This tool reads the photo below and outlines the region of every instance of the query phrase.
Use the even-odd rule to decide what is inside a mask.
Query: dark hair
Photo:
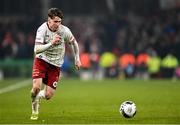
[[[52,20],[55,16],[57,16],[62,19],[63,17],[63,13],[60,9],[56,8],[50,8],[48,11],[48,18],[49,16]]]

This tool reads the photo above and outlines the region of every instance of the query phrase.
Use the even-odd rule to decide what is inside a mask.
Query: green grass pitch
[[[60,81],[54,97],[48,101],[43,100],[41,103],[39,119],[36,121],[30,121],[31,108],[31,104],[30,93],[31,85],[11,92],[0,94],[0,124],[62,124],[128,124],[180,124],[180,81],[162,80],[151,80],[147,81],[135,80],[112,80],[108,79],[100,81],[91,80],[89,81],[83,81],[75,79],[67,79],[67,78]],[[137,113],[134,118],[127,119],[120,115],[119,111],[119,107],[122,102],[128,100],[134,101],[137,107]],[[19,79],[10,79],[6,80],[0,81],[0,89],[12,84],[17,83],[23,81]]]

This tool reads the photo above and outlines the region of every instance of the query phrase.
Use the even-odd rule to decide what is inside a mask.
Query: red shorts
[[[59,78],[60,72],[60,67],[55,66],[48,63],[41,59],[35,58],[34,61],[32,73],[32,78],[34,79],[38,78],[42,78],[43,79],[43,83],[49,86],[54,89],[56,89]]]

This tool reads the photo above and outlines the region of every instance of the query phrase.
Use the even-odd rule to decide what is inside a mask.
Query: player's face
[[[50,18],[48,18],[48,23],[49,27],[52,31],[56,31],[59,27],[61,23],[62,19],[56,16],[56,17],[52,19]]]

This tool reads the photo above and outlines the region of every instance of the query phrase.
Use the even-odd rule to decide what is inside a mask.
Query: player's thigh
[[[36,89],[41,89],[42,82],[42,78],[35,78],[37,79],[33,79],[33,88]]]

